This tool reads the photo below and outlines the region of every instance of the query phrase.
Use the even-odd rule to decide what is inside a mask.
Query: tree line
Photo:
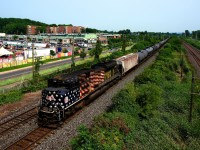
[[[189,30],[185,30],[185,34],[184,32],[185,37],[192,37],[194,39],[198,39],[199,41],[200,37],[200,30],[195,31],[191,31],[191,33]]]
[[[74,26],[71,24],[48,24],[37,21],[32,20],[28,19],[14,18],[1,18],[0,16],[0,33],[13,34],[18,34],[16,35],[22,34],[26,34],[27,29],[27,25],[31,25],[40,26],[36,29],[41,32],[46,32],[46,27],[49,26]],[[84,29],[83,28],[82,33],[105,33],[116,34],[116,33],[123,34],[129,34],[132,32],[128,29],[118,31],[114,31],[100,30],[94,28],[90,28],[88,27]]]
[[[47,24],[37,21],[35,21],[28,19],[12,18],[0,18],[0,31],[1,33],[12,34],[26,34],[27,26],[28,25],[34,25],[39,26],[43,27],[41,26],[46,26]]]

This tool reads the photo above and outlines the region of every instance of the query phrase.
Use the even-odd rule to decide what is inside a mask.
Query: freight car
[[[153,52],[160,48],[162,45],[166,43],[168,39],[160,42],[137,53],[132,53],[110,61],[101,63],[94,65],[89,69],[80,70],[71,74],[62,74],[48,80],[48,88],[42,89],[42,99],[41,99],[38,111],[38,125],[47,126],[52,124],[56,124],[60,123],[69,115],[90,102],[95,97],[102,93],[108,88],[115,83],[120,79],[130,70],[139,64],[149,55]]]

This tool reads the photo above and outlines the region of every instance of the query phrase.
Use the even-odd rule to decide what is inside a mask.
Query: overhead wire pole
[[[189,115],[189,120],[187,121],[192,122],[192,118],[193,106],[193,95],[195,94],[194,91],[194,73],[192,70],[192,77],[191,90],[190,102]]]
[[[183,57],[182,50],[180,50],[180,63],[181,75],[181,80],[183,77]]]
[[[34,79],[34,42],[33,44],[34,41],[32,39],[32,73]]]
[[[72,51],[71,64],[71,70],[74,70],[75,65],[74,58],[74,36],[73,34],[72,45]]]
[[[192,116],[194,104],[194,95],[196,95],[200,96],[200,91],[195,91],[197,90],[195,86],[195,79],[199,80],[200,82],[200,78],[194,76],[194,72],[192,70],[192,79],[191,83],[192,81],[191,86],[191,92],[189,106],[190,104],[189,111],[189,116],[188,121],[191,122],[192,122]]]

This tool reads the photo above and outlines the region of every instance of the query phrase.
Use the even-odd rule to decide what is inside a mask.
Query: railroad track
[[[3,135],[7,133],[8,132],[12,131],[14,129],[18,128],[18,126],[25,123],[29,120],[35,117],[37,114],[36,108],[33,108],[29,110],[9,120],[7,120],[7,121],[0,124],[0,135]]]
[[[42,139],[43,139],[53,131],[53,129],[49,128],[45,128],[39,127],[37,128],[29,133],[29,134],[25,136],[18,141],[6,148],[6,150],[22,150],[29,149],[29,150],[34,148],[40,141]]]
[[[54,133],[52,132],[58,128],[52,127],[50,128],[42,127],[37,126],[39,127],[31,131],[23,137],[22,137],[18,140],[13,143],[5,148],[5,150],[30,150],[37,146],[37,145],[41,143],[41,141],[50,135]],[[66,119],[63,123],[64,124],[68,122],[73,119],[76,115],[80,114],[85,109],[89,106],[91,105],[91,103],[87,105],[84,108],[77,111]],[[59,126],[62,128],[62,125]]]
[[[14,150],[13,149],[19,150],[23,150],[28,149],[28,150],[32,149],[37,146],[37,145],[41,143],[41,139],[42,140],[46,137],[47,137],[51,134],[52,134],[55,129],[56,128],[47,128],[39,127],[31,131],[23,137],[21,137],[21,138],[10,145],[6,147],[6,150],[12,150],[10,149]],[[74,117],[79,114],[87,108],[85,107],[89,107],[91,103],[87,104],[89,105],[84,106],[84,108],[75,112],[75,113],[64,121],[64,124],[68,122],[74,118],[72,117]],[[156,53],[155,51],[152,55]],[[152,56],[148,56],[148,58],[150,57]]]
[[[187,43],[183,42],[183,44],[188,53],[188,57],[190,61],[193,65],[198,75],[200,76],[200,50],[199,50],[196,48]]]
[[[185,47],[195,60],[198,64],[200,67],[200,50],[199,50],[196,48],[186,43],[184,43],[184,45]]]

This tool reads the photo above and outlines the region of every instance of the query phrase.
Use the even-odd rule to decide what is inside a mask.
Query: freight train
[[[84,69],[74,72],[70,74],[62,74],[58,75],[53,78],[48,80],[48,87],[42,90],[42,96],[38,110],[38,125],[47,126],[54,124],[58,124],[65,120],[67,116],[79,109],[85,105],[86,105],[97,96],[103,93],[107,89],[114,84],[123,77],[126,73],[132,69],[137,66],[146,58],[161,47],[162,45],[166,43],[168,39],[162,41],[137,53],[131,53],[108,62],[104,62],[93,65],[90,69]]]

